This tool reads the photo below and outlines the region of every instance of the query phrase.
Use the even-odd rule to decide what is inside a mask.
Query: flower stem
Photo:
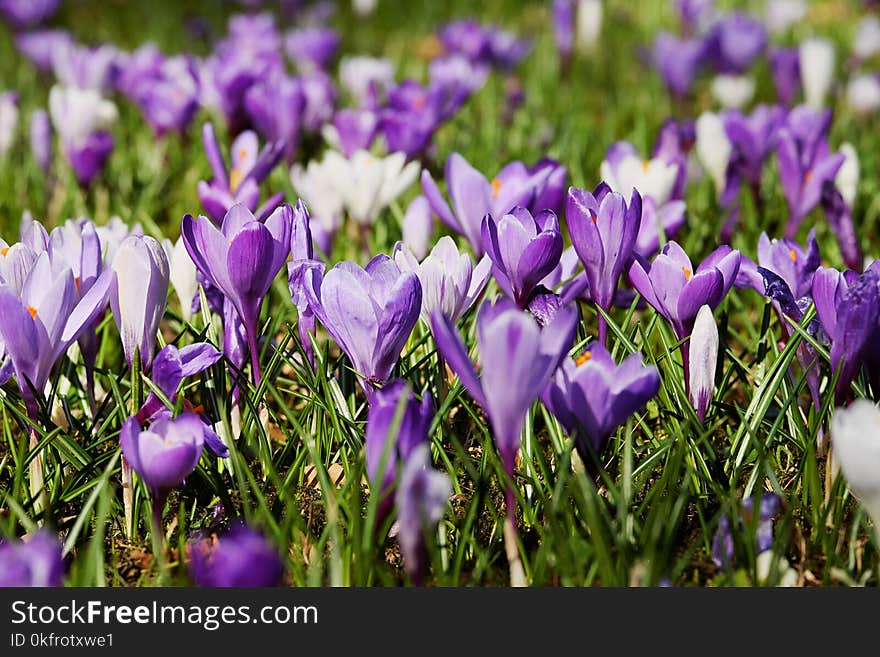
[[[157,564],[158,582],[160,585],[164,577],[166,567],[165,550],[165,537],[163,529],[162,516],[162,512],[165,502],[164,498],[155,498],[152,502],[151,525],[151,537],[153,554]]]
[[[48,499],[45,489],[43,467],[43,455],[41,450],[31,461],[29,465],[29,487],[33,502],[34,515],[38,514],[44,509],[48,508]],[[38,406],[34,397],[28,392],[23,394],[28,415],[34,424],[38,425]],[[38,446],[40,439],[35,426],[30,426],[29,431],[29,449],[33,450]]]
[[[246,326],[247,339],[248,343],[248,348],[250,353],[252,369],[252,373],[255,387],[259,386],[261,379],[261,370],[259,360],[259,352],[256,333],[256,322],[252,325]]]
[[[597,308],[598,328],[598,339],[603,347],[607,346],[607,322],[605,318]]]

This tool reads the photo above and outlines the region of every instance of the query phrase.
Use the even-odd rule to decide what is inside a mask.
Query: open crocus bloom
[[[601,163],[600,172],[602,180],[608,184],[611,189],[627,198],[631,196],[633,190],[637,190],[642,197],[651,197],[658,206],[662,206],[669,199],[679,173],[679,167],[660,158],[642,159],[631,144],[624,142],[618,142],[609,148],[605,160]]]

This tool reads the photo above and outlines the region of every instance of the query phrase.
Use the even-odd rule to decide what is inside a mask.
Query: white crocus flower
[[[724,109],[741,109],[752,100],[755,90],[755,83],[753,79],[747,76],[722,74],[715,77],[711,85],[711,92],[713,97]]]
[[[170,269],[170,281],[180,301],[181,309],[184,320],[189,321],[192,316],[192,302],[198,291],[197,270],[187,250],[182,237],[180,237],[168,254]]]
[[[714,384],[719,346],[719,335],[717,327],[711,308],[707,305],[703,305],[698,312],[688,347],[690,364],[689,381],[689,395],[692,405],[701,421],[705,420],[706,415],[714,395]]]
[[[861,20],[856,30],[853,46],[853,53],[858,59],[862,60],[867,59],[880,52],[880,19],[876,16],[870,15]]]
[[[576,25],[575,39],[578,48],[583,51],[591,51],[595,49],[601,34],[603,19],[603,0],[578,0],[575,19]]]
[[[880,107],[880,76],[872,74],[862,74],[852,77],[848,84],[846,93],[849,106],[857,113],[862,114],[868,114],[877,111]]]
[[[784,32],[792,26],[805,18],[808,10],[807,3],[803,0],[767,0],[764,22],[770,32],[776,34]]]
[[[722,194],[726,185],[727,170],[732,151],[732,144],[727,136],[723,121],[719,115],[709,112],[704,112],[698,119],[696,123],[696,139],[695,150],[702,165],[713,181],[718,195]]]
[[[820,108],[824,106],[825,98],[830,90],[834,80],[835,66],[835,50],[833,44],[826,39],[818,38],[805,39],[800,45],[799,52],[800,71],[806,103],[811,106]]]
[[[299,164],[294,164],[290,173],[291,182],[298,195],[306,204],[309,210],[311,219],[317,221],[326,234],[333,235],[338,229],[340,225],[344,208],[343,196],[337,191],[337,185],[336,181],[343,173],[339,168],[337,159],[325,157],[322,161],[310,160],[305,168]]]
[[[54,127],[63,141],[75,147],[82,146],[91,135],[100,130],[108,128],[116,121],[118,114],[116,106],[113,102],[102,97],[99,92],[92,89],[82,89],[75,87],[63,87],[56,85],[51,88],[49,99],[49,109]]]
[[[378,2],[378,0],[353,0],[352,4],[355,11],[359,16],[368,16],[375,12]]]
[[[15,136],[15,132],[18,121],[19,112],[16,94],[10,92],[0,93],[0,158],[8,152],[12,145]]]
[[[385,208],[414,182],[420,173],[420,166],[418,162],[406,163],[406,155],[401,152],[393,153],[383,158],[376,156],[365,150],[357,150],[348,161],[340,153],[330,152],[325,157],[325,162],[330,161],[331,169],[338,174],[335,180],[337,191],[343,198],[347,212],[355,221],[362,225],[372,225],[381,212]]]
[[[832,443],[835,454],[851,491],[858,497],[877,527],[880,522],[880,410],[871,402],[865,399],[857,399],[849,407],[836,409],[832,423]]]
[[[662,206],[668,200],[674,186],[678,173],[678,166],[669,164],[658,158],[643,160],[635,154],[627,154],[621,158],[616,167],[612,166],[607,160],[602,162],[600,169],[601,178],[611,187],[612,191],[622,194],[628,199],[635,188],[644,197],[650,196],[658,206]]]
[[[856,200],[858,184],[860,175],[860,167],[858,155],[851,143],[843,143],[838,151],[846,157],[835,178],[835,184],[849,208],[853,208]]]
[[[339,78],[341,83],[352,95],[360,106],[367,104],[371,94],[377,91],[384,92],[395,85],[395,66],[390,60],[365,56],[343,57],[339,66]]]

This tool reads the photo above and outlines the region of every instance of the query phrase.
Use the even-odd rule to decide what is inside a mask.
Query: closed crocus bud
[[[352,0],[353,8],[358,15],[363,17],[371,15],[375,10],[379,0]]]
[[[808,105],[820,108],[825,105],[825,98],[830,90],[834,80],[835,58],[835,50],[833,45],[829,40],[818,38],[811,38],[803,41],[800,46],[799,53],[800,74],[804,91],[805,100]]]
[[[61,587],[65,569],[62,557],[62,547],[58,537],[47,529],[43,529],[20,540],[0,541],[0,588],[15,587]]]
[[[416,258],[420,260],[425,257],[429,247],[433,230],[433,218],[430,206],[425,196],[419,195],[409,205],[403,219],[402,236],[403,242],[410,250]]]
[[[396,495],[399,527],[398,538],[404,560],[404,566],[415,584],[421,584],[426,567],[425,546],[425,534],[429,529],[433,529],[443,516],[452,488],[449,475],[437,471],[431,466],[430,449],[427,444],[421,444],[415,448],[406,460]]]
[[[18,95],[13,92],[0,93],[0,158],[8,152],[12,145],[15,135],[19,115],[18,102]]]
[[[189,570],[193,580],[199,587],[272,587],[280,584],[284,573],[282,563],[278,551],[260,532],[245,526],[239,526],[234,528],[227,534],[214,539],[206,538],[190,543],[190,553]]]
[[[134,417],[129,418],[121,428],[120,441],[123,454],[127,462],[141,478],[151,494],[155,510],[161,508],[169,492],[180,485],[195,469],[199,461],[204,444],[205,427],[200,418],[192,413],[184,413],[173,419],[166,416],[152,423],[149,428],[142,431],[138,420]]]
[[[126,360],[131,365],[138,350],[144,368],[149,369],[155,352],[157,332],[166,306],[170,275],[168,259],[160,243],[150,236],[130,235],[120,245],[113,260],[114,279],[110,296],[111,307],[120,335]]]
[[[717,194],[721,195],[726,187],[727,171],[733,147],[727,135],[724,123],[719,115],[705,111],[698,119],[696,123],[696,152],[703,166],[709,174],[715,186]]]
[[[880,411],[870,400],[858,399],[847,408],[837,408],[832,421],[832,437],[834,449],[844,475],[851,490],[859,499],[871,517],[876,527],[880,527]]]
[[[699,419],[703,421],[713,397],[715,376],[719,344],[718,330],[711,309],[708,305],[703,305],[697,315],[688,348],[690,364],[689,385],[689,397]]]
[[[844,155],[844,160],[834,179],[834,183],[849,208],[852,209],[855,204],[860,174],[860,164],[858,155],[853,145],[847,142],[841,145],[839,152]]]
[[[170,255],[170,282],[174,289],[180,302],[182,316],[187,322],[191,319],[194,299],[198,292],[197,269],[187,251],[184,240],[181,236],[174,245]]]
[[[31,116],[30,129],[30,144],[32,153],[37,164],[44,172],[48,172],[51,166],[52,152],[52,129],[48,114],[45,110],[40,109],[33,112]]]

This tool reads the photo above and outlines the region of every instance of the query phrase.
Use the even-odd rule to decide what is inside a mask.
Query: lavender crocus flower
[[[503,298],[493,303],[483,303],[477,318],[477,342],[480,355],[481,374],[478,378],[465,346],[453,323],[438,312],[431,317],[432,330],[438,349],[471,395],[489,414],[494,439],[507,475],[512,478],[527,411],[542,392],[563,358],[574,337],[577,321],[577,311],[573,304],[560,308],[550,323],[541,329],[532,317],[518,309],[511,301]],[[516,510],[512,486],[507,484],[508,519],[512,522]]]
[[[0,11],[15,29],[26,29],[34,27],[48,20],[58,10],[59,0],[0,0]]]
[[[65,88],[54,86],[49,94],[49,109],[53,124],[61,140],[64,151],[72,167],[78,183],[83,187],[88,186],[95,177],[103,168],[113,148],[113,139],[106,131],[115,121],[117,117],[116,107],[111,101],[103,99],[97,91],[72,87]]]
[[[651,54],[651,60],[654,67],[663,79],[671,94],[680,98],[687,96],[693,85],[706,50],[706,44],[703,39],[695,38],[679,38],[666,32],[661,32],[655,37]]]
[[[52,159],[52,139],[53,133],[51,123],[48,115],[45,110],[39,109],[33,112],[31,116],[30,127],[30,147],[35,160],[44,173],[48,173],[51,167]]]
[[[748,286],[762,294],[766,291],[764,281],[758,267],[771,271],[782,279],[795,300],[810,295],[814,274],[820,265],[821,259],[818,243],[813,229],[808,236],[805,248],[793,240],[787,238],[771,240],[766,233],[762,233],[758,241],[757,251],[758,259],[757,264],[743,255],[736,285],[742,287]]]
[[[790,114],[786,125],[778,131],[777,154],[783,190],[789,210],[789,218],[786,230],[787,237],[794,237],[807,214],[820,202],[824,182],[832,181],[843,164],[846,157],[841,153],[831,153],[824,136],[830,117],[830,113],[815,113],[804,106],[795,110]]]
[[[764,50],[767,44],[767,35],[765,27],[758,21],[743,13],[733,13],[716,22],[708,38],[707,53],[718,73],[727,73],[740,74],[746,71],[755,60]]]
[[[108,44],[103,44],[96,47],[87,47],[68,40],[59,43],[57,49],[52,52],[52,66],[58,82],[66,87],[73,87],[83,90],[93,90],[101,94],[111,91],[117,72],[118,61],[120,54],[116,48]]]
[[[421,444],[413,450],[405,462],[396,495],[399,528],[398,539],[404,560],[404,566],[414,583],[418,585],[422,582],[426,568],[425,535],[429,528],[434,528],[443,516],[452,488],[448,475],[437,471],[431,466],[430,449],[427,444]]]
[[[297,327],[302,347],[311,366],[316,367],[311,337],[315,332],[315,316],[309,304],[304,288],[305,284],[304,277],[307,270],[313,268],[323,271],[324,267],[323,263],[315,258],[311,230],[311,219],[305,204],[299,199],[294,209],[291,233],[291,260],[288,264],[288,283],[291,296],[297,308]]]
[[[561,365],[543,391],[541,397],[542,401],[568,432],[574,434],[576,447],[583,463],[594,463],[594,454],[599,454],[618,427],[656,395],[660,387],[660,376],[655,366],[643,366],[641,353],[630,354],[620,365],[616,365],[608,351],[599,343],[593,343],[576,359],[565,358]]]
[[[756,200],[760,198],[760,188],[761,176],[765,163],[775,146],[776,133],[785,120],[785,110],[778,106],[758,105],[748,117],[737,111],[731,111],[724,114],[723,121],[726,134],[734,149],[732,159],[740,168],[741,175],[751,186]]]
[[[434,221],[430,206],[425,196],[419,195],[411,201],[404,215],[402,226],[402,242],[412,253],[415,258],[419,260],[424,258],[431,243],[431,239],[434,228]]]
[[[207,217],[201,216],[196,220],[190,215],[184,215],[181,231],[188,252],[199,271],[216,287],[222,291],[228,302],[232,304],[244,327],[250,353],[255,385],[260,383],[259,353],[257,346],[258,319],[263,300],[290,251],[290,238],[293,220],[293,211],[289,204],[280,205],[264,222],[258,221],[246,206],[240,203],[232,206],[223,219],[221,231]]]
[[[426,392],[420,402],[403,380],[395,380],[373,394],[368,414],[365,436],[366,470],[375,493],[384,498],[393,486],[399,462],[406,463],[415,449],[428,442],[430,425],[433,417],[432,400],[430,394]],[[379,509],[387,512],[391,498],[386,498]],[[393,422],[399,411],[401,413],[398,426]]]
[[[736,521],[736,528],[732,527],[732,522],[726,515],[722,516],[712,542],[712,559],[719,568],[731,566],[734,556],[734,549],[733,530],[742,531],[744,523],[752,523],[756,497],[750,497],[742,500],[742,508]],[[767,493],[757,499],[758,509],[758,518],[755,535],[755,552],[759,554],[772,549],[773,539],[773,519],[781,511],[782,499],[776,493]]]
[[[500,217],[509,212],[516,206],[529,207],[536,194],[536,190],[543,189],[553,169],[543,168],[532,174],[521,162],[514,162],[504,167],[494,179],[490,182],[458,153],[453,153],[447,160],[445,174],[451,205],[447,204],[436,183],[427,169],[423,171],[421,179],[423,192],[435,214],[454,231],[467,237],[478,258],[483,256],[482,222],[485,216]]]
[[[325,126],[324,133],[327,141],[340,149],[346,158],[350,158],[359,150],[368,150],[376,137],[379,127],[379,114],[373,110],[365,109],[349,109],[338,110],[333,117],[332,126]]]
[[[642,217],[634,249],[635,253],[645,258],[650,257],[660,249],[661,235],[664,240],[674,237],[686,222],[686,206],[684,201],[670,201],[658,208],[652,197],[647,197],[643,199],[642,210]]]
[[[206,212],[216,223],[220,223],[235,204],[243,204],[262,221],[278,207],[284,195],[278,194],[271,197],[261,206],[257,207],[260,198],[259,183],[263,181],[283,156],[284,143],[273,143],[268,145],[260,152],[256,134],[250,131],[242,132],[231,145],[231,167],[228,172],[211,124],[206,122],[202,131],[205,151],[214,177],[210,182],[199,182],[198,189],[199,197]]]
[[[163,416],[143,431],[136,417],[131,417],[123,424],[120,434],[121,449],[126,461],[141,478],[152,496],[154,520],[161,521],[161,510],[170,491],[180,485],[197,467],[204,445],[204,423],[194,413],[184,413],[175,418]]]
[[[293,161],[299,141],[302,114],[305,104],[305,98],[298,79],[280,75],[260,81],[248,89],[244,97],[244,105],[246,112],[255,128],[263,138],[270,142],[283,144],[284,154],[288,161]],[[232,151],[235,159],[235,144]]]
[[[711,309],[708,305],[703,305],[698,313],[688,347],[688,360],[690,367],[688,387],[690,400],[700,421],[704,421],[714,393],[714,385],[719,347],[719,339],[718,330]]]
[[[129,92],[131,96],[140,108],[146,120],[153,129],[159,138],[169,132],[183,133],[188,127],[195,116],[199,106],[199,84],[194,64],[189,57],[171,57],[163,60],[156,70],[149,75],[143,76]]]
[[[631,261],[642,219],[642,201],[639,192],[633,189],[629,205],[621,194],[608,191],[607,186],[600,185],[594,194],[575,188],[569,188],[566,215],[573,245],[585,269],[591,296],[596,305],[607,313],[612,307],[620,276]],[[605,345],[607,326],[604,317],[599,313],[599,342]]]
[[[783,48],[770,48],[769,60],[772,78],[779,102],[786,106],[792,105],[801,86],[800,69],[800,58],[798,49],[794,48],[789,49]]]
[[[54,53],[66,47],[72,40],[71,36],[66,30],[39,29],[21,33],[15,36],[15,44],[18,51],[28,59],[42,72],[46,73],[52,71],[53,65]]]
[[[149,370],[155,351],[156,335],[166,307],[170,276],[167,255],[159,242],[150,236],[129,235],[120,245],[113,262],[114,275],[110,298],[111,307],[120,335],[126,360],[131,367],[138,353],[144,369]]]
[[[194,582],[201,587],[223,588],[238,587],[274,587],[279,585],[283,579],[284,569],[278,551],[261,532],[240,524],[226,534],[215,539],[205,538],[194,541],[189,545],[189,572]]]
[[[393,368],[419,316],[422,300],[422,287],[415,272],[402,272],[396,263],[386,255],[382,254],[373,258],[364,269],[351,262],[341,262],[325,274],[318,268],[307,269],[304,276],[304,290],[311,309],[350,360],[366,391],[370,393],[389,379]]]
[[[301,72],[309,72],[316,69],[324,70],[335,56],[340,44],[340,36],[334,29],[321,26],[315,26],[291,30],[286,33],[284,40],[284,48],[287,55],[296,65]]]
[[[476,301],[482,293],[492,272],[492,260],[485,255],[475,268],[470,255],[460,253],[453,239],[448,236],[442,236],[435,245],[428,256],[420,262],[405,245],[399,242],[394,247],[393,258],[402,272],[415,272],[418,276],[422,287],[421,319],[430,327],[430,318],[437,310],[453,322],[457,321]]]
[[[0,588],[17,587],[58,587],[62,585],[66,567],[62,558],[62,547],[58,536],[46,529],[42,529],[22,539],[0,541]]]
[[[506,294],[513,299],[520,308],[526,309],[538,283],[558,265],[563,249],[563,243],[557,216],[551,211],[544,211],[533,217],[526,208],[514,207],[509,213],[502,216],[496,221],[492,216],[487,214],[483,221],[482,234],[484,249],[493,263],[493,275]]]

